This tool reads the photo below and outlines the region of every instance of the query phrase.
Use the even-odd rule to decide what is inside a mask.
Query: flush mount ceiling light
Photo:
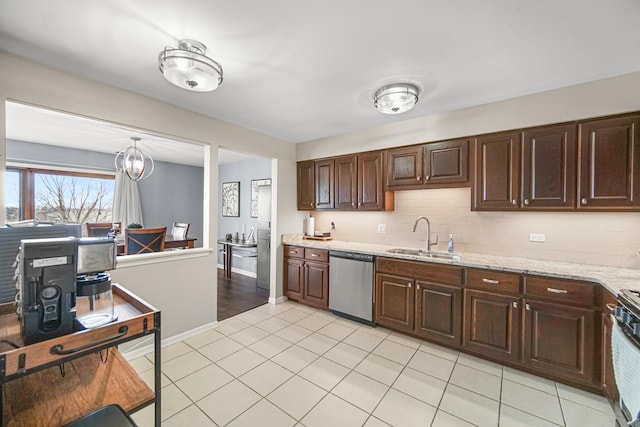
[[[398,114],[406,112],[410,110],[414,107],[418,100],[419,89],[414,85],[406,83],[399,83],[385,86],[377,90],[374,96],[374,105],[381,113],[388,114]]]
[[[159,54],[158,61],[159,69],[167,80],[173,84],[184,89],[200,92],[214,91],[222,82],[223,78],[223,71],[221,65],[209,57],[205,56],[206,50],[206,46],[198,41],[187,39],[179,40],[178,48],[167,47]]]
[[[116,154],[115,162],[116,170],[124,170],[127,176],[132,180],[136,182],[148,177],[153,173],[154,167],[153,159],[146,153],[137,147],[137,143],[141,139],[138,137],[130,137],[134,144]]]

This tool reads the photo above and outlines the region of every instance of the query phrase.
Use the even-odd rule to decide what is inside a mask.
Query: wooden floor
[[[234,316],[243,312],[264,304],[268,302],[269,292],[268,290],[257,288],[256,283],[256,279],[232,272],[231,279],[225,277],[223,269],[217,269],[218,291],[218,295],[217,320],[220,321]]]

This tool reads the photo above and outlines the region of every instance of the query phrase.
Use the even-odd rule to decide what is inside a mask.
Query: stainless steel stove
[[[620,411],[616,411],[617,425],[622,426],[640,426],[640,371],[638,367],[640,363],[640,292],[634,290],[624,289],[618,295],[618,305],[613,310],[612,314],[616,320],[612,332],[612,357],[614,365],[614,373],[620,396]]]

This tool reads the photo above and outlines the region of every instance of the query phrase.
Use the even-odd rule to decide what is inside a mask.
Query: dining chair
[[[121,222],[114,223],[86,223],[87,235],[89,237],[107,237],[112,230],[119,234],[121,227]]]
[[[183,223],[175,222],[174,221],[171,235],[174,240],[182,240],[187,239],[188,232],[190,224],[191,223]]]
[[[127,228],[125,231],[125,255],[148,253],[159,252],[164,251],[166,232],[167,227],[160,228],[145,228],[137,229]]]

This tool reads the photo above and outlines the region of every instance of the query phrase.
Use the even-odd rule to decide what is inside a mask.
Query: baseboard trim
[[[161,340],[161,347],[163,348],[196,335],[207,330],[218,326],[218,322],[216,321],[199,326],[195,328]],[[136,345],[131,348],[124,351],[123,355],[128,361],[136,358],[154,352],[153,338],[149,337],[141,341]]]
[[[245,276],[253,278],[257,278],[257,273],[245,270],[234,268],[232,266],[232,272],[235,273]],[[222,264],[217,264],[218,269],[222,269],[224,268]]]
[[[271,304],[279,304],[288,300],[289,299],[285,296],[279,296],[281,297],[274,298],[270,297],[268,301]]]

